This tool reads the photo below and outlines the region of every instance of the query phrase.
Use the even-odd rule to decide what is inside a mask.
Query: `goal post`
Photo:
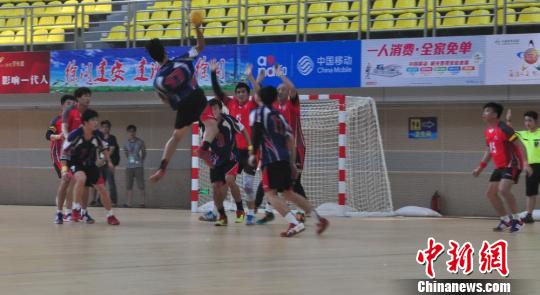
[[[376,105],[372,98],[348,96],[337,94],[328,95],[301,95],[301,124],[306,144],[306,152],[304,168],[302,172],[301,182],[311,203],[324,215],[390,215],[393,211],[390,186],[386,165]],[[192,212],[201,212],[211,209],[212,193],[208,168],[195,154],[201,140],[199,126],[194,123],[192,137],[192,175],[191,206]],[[257,171],[254,191],[260,180],[260,171]],[[242,176],[238,174],[237,181],[242,188]],[[234,206],[234,201],[228,204]]]

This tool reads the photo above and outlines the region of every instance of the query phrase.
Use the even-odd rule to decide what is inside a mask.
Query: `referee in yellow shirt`
[[[515,132],[525,147],[529,166],[532,168],[532,173],[528,172],[526,179],[526,196],[528,197],[527,206],[527,216],[522,220],[526,223],[535,223],[532,214],[536,204],[536,198],[539,194],[540,174],[540,131],[537,126],[538,114],[534,111],[529,111],[524,114],[524,124],[527,130],[519,131]],[[531,171],[531,169],[527,169],[526,170]]]

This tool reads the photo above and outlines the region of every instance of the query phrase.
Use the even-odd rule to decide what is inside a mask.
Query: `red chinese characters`
[[[473,259],[474,249],[471,243],[467,242],[460,246],[458,242],[451,240],[449,242],[450,248],[447,252],[451,259],[447,263],[447,271],[454,274],[458,273],[460,269],[463,270],[463,274],[467,275],[473,272]]]
[[[438,258],[444,251],[444,245],[435,241],[436,240],[432,238],[428,238],[428,248],[423,250],[419,250],[417,254],[416,259],[417,263],[422,264],[420,265],[426,264],[425,271],[427,276],[432,279],[435,278],[434,263]]]
[[[508,251],[508,245],[507,241],[503,240],[499,240],[491,244],[487,241],[483,241],[481,250],[479,254],[480,270],[481,273],[490,273],[494,270],[498,271],[501,276],[505,277],[509,275],[507,249]]]
[[[122,69],[123,65],[119,60],[115,60],[115,61],[112,67],[111,68],[111,81],[114,82],[118,80],[124,81],[125,79],[124,77],[125,71]]]

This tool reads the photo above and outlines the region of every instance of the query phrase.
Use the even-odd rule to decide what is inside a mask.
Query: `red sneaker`
[[[200,147],[197,151],[197,156],[205,162],[209,168],[214,168],[214,165],[211,159],[211,157],[212,153],[208,150],[204,150],[201,148]]]
[[[79,221],[81,218],[81,213],[80,209],[73,209],[72,212],[72,221],[75,222],[79,222]]]
[[[112,215],[108,217],[107,218],[107,223],[110,225],[119,225],[120,223],[118,219],[113,215]]]
[[[316,231],[318,235],[322,234],[327,228],[329,225],[329,221],[325,218],[324,218],[321,217],[318,224],[317,222],[317,231]]]
[[[305,227],[303,223],[299,223],[298,225],[293,225],[295,224],[290,223],[288,229],[280,234],[281,237],[291,237],[305,230]]]
[[[149,181],[155,183],[159,181],[165,174],[165,170],[161,169],[158,169],[154,174],[149,177]]]

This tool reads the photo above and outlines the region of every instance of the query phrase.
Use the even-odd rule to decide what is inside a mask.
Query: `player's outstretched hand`
[[[474,170],[473,169],[473,173],[472,173],[474,177],[477,177],[482,173],[483,169],[484,168],[478,167]]]
[[[284,75],[283,69],[281,65],[279,64],[275,64],[275,70],[276,76],[281,77]]]
[[[245,75],[249,77],[250,75],[251,77],[252,73],[253,65],[249,63],[246,66],[244,73]]]
[[[217,60],[216,59],[212,59],[210,62],[210,69],[212,72],[216,72],[218,68]]]

